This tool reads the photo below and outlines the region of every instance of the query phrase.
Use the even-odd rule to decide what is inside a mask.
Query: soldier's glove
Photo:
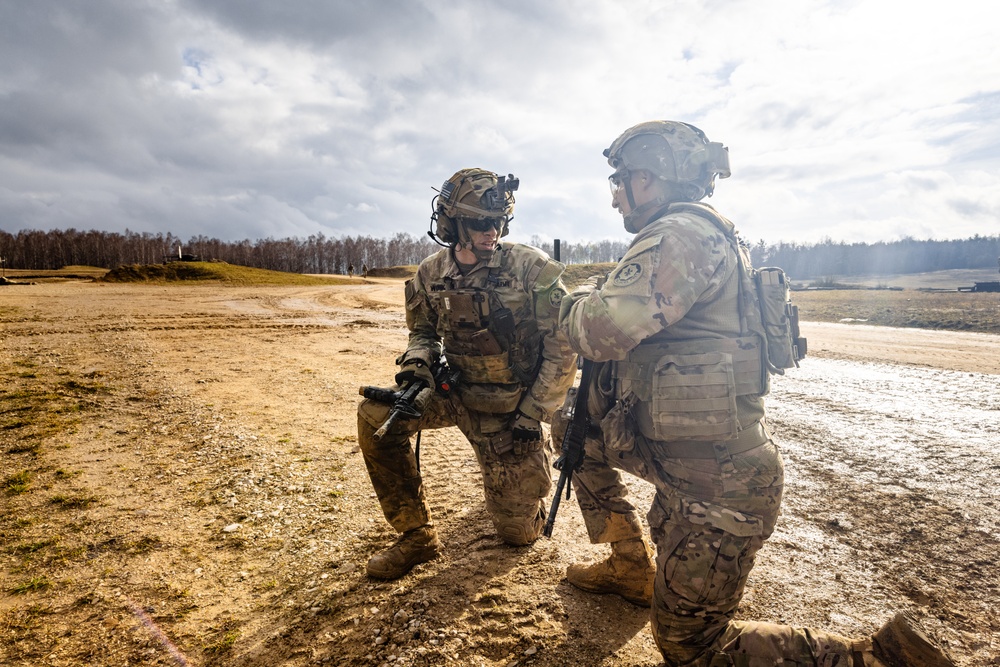
[[[435,383],[434,378],[429,366],[422,359],[416,358],[410,358],[402,363],[399,371],[395,377],[396,384],[401,387],[408,385],[417,379],[423,381],[430,387],[434,387]]]
[[[534,449],[537,444],[542,438],[542,432],[540,422],[517,411],[511,426],[511,432],[513,440],[513,449],[516,456],[523,456]]]
[[[595,291],[600,288],[601,281],[600,276],[594,276],[579,285],[571,291],[562,297],[559,308],[561,318],[566,317],[576,303],[586,299]]]
[[[577,295],[586,295],[598,289],[602,276],[592,276],[581,283],[574,288],[571,293]]]

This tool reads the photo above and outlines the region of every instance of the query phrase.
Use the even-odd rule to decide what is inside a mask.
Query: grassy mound
[[[44,282],[64,282],[74,280],[93,280],[104,276],[108,270],[104,268],[79,265],[70,265],[57,269],[9,269],[5,270],[6,277],[15,280],[38,280]]]
[[[328,285],[355,284],[356,282],[344,277],[322,277],[268,270],[229,264],[225,262],[173,262],[166,264],[134,265],[120,266],[108,272],[100,281],[115,283],[157,283],[183,281],[209,281],[237,285]]]
[[[595,263],[591,264],[575,264],[567,265],[562,277],[564,283],[568,289],[572,289],[589,278],[596,275],[604,276],[617,265],[614,263]]]
[[[66,274],[76,276],[100,277],[106,274],[108,270],[105,268],[82,265],[67,265],[56,271],[53,273],[60,274]]]
[[[417,265],[406,265],[383,268],[374,268],[369,270],[368,277],[389,278],[395,278],[408,279],[413,277],[416,273],[417,269]]]

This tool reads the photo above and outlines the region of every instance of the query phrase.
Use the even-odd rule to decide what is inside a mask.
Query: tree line
[[[754,266],[779,266],[795,280],[818,279],[845,276],[908,274],[957,269],[997,268],[1000,261],[1000,235],[982,236],[977,234],[971,238],[939,241],[908,238],[890,242],[862,243],[835,242],[828,240],[813,245],[786,243],[767,245],[762,240],[751,248],[751,256]]]
[[[23,230],[14,235],[0,230],[0,256],[8,269],[52,269],[80,265],[112,269],[120,265],[161,263],[180,254],[258,268],[299,273],[346,274],[351,265],[357,273],[364,263],[371,269],[417,264],[441,247],[428,238],[399,233],[388,239],[365,236],[333,238],[318,234],[300,238],[224,241],[199,235],[185,241],[172,234],[65,230]],[[902,274],[954,269],[973,269],[996,267],[1000,253],[1000,236],[976,236],[966,239],[941,241],[908,239],[870,244],[826,241],[814,244],[785,243],[767,244],[762,240],[749,247],[754,266],[780,266],[795,280],[848,276]],[[622,241],[604,240],[594,242],[560,243],[559,260],[567,264],[615,262],[626,253],[628,244]],[[554,256],[554,243],[534,235],[531,244]]]
[[[230,241],[198,235],[185,241],[172,234],[135,233],[127,230],[123,233],[68,230],[22,231],[14,235],[0,231],[0,257],[5,258],[7,268],[38,269],[57,269],[67,266],[91,266],[111,269],[122,265],[162,263],[182,256],[222,261],[232,264],[287,272],[325,274],[346,274],[351,266],[359,273],[364,263],[370,268],[416,264],[440,247],[427,237],[416,238],[402,232],[388,239],[365,236],[329,238],[322,234],[312,235],[305,239],[296,238]]]

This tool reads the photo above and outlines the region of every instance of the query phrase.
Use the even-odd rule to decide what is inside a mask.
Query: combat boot
[[[570,565],[567,570],[567,580],[577,588],[594,593],[611,593],[619,595],[628,601],[639,606],[650,607],[652,598],[655,567],[651,551],[642,538],[633,538],[611,543],[612,553],[606,560],[587,566],[580,564]]]
[[[935,645],[913,616],[904,612],[899,612],[879,629],[870,641],[856,643],[854,663],[856,667],[955,667],[955,663],[945,650]]]
[[[436,558],[440,552],[441,544],[433,527],[426,525],[406,532],[389,548],[371,557],[367,564],[367,574],[371,577],[382,579],[396,579],[403,576],[416,565]]]

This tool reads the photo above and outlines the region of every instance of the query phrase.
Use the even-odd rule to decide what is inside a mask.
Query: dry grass
[[[179,281],[210,281],[242,286],[259,285],[332,285],[351,284],[355,282],[346,277],[335,276],[325,277],[267,270],[229,264],[225,262],[172,262],[168,264],[137,265],[121,266],[109,272],[100,280],[104,282],[151,283],[159,283]]]
[[[563,281],[570,290],[585,281],[589,278],[596,275],[605,275],[617,265],[614,263],[599,263],[597,264],[575,264],[567,265],[563,275]]]
[[[970,331],[1000,334],[1000,293],[944,292],[925,292],[914,290],[825,290],[793,292],[792,299],[799,307],[801,319],[805,321],[838,322],[844,321],[887,326]]]
[[[73,265],[54,270],[32,269],[7,269],[3,270],[4,278],[15,283],[23,283],[28,281],[37,282],[64,282],[74,280],[92,280],[102,278],[109,270],[104,268],[78,265]]]
[[[858,286],[893,286],[897,289],[844,289],[795,291],[792,302],[798,304],[802,321],[853,322],[890,326],[1000,333],[1000,293],[944,292],[919,291],[914,287],[953,289],[957,286],[970,286],[974,280],[993,279],[987,270],[942,272],[904,276],[868,277],[855,281]],[[173,262],[169,264],[123,266],[111,271],[93,267],[73,266],[54,271],[7,271],[19,279],[32,278],[59,280],[86,278],[110,282],[145,282],[157,284],[178,281],[206,281],[236,285],[323,285],[356,284],[358,280],[340,276],[306,275],[252,268],[220,262]],[[605,275],[616,265],[612,263],[568,265],[562,278],[570,290],[594,275]],[[370,270],[369,276],[405,279],[414,276],[417,267],[413,265]]]
[[[391,278],[395,278],[408,279],[413,277],[416,273],[417,265],[406,265],[386,268],[374,268],[369,270],[368,277]]]

